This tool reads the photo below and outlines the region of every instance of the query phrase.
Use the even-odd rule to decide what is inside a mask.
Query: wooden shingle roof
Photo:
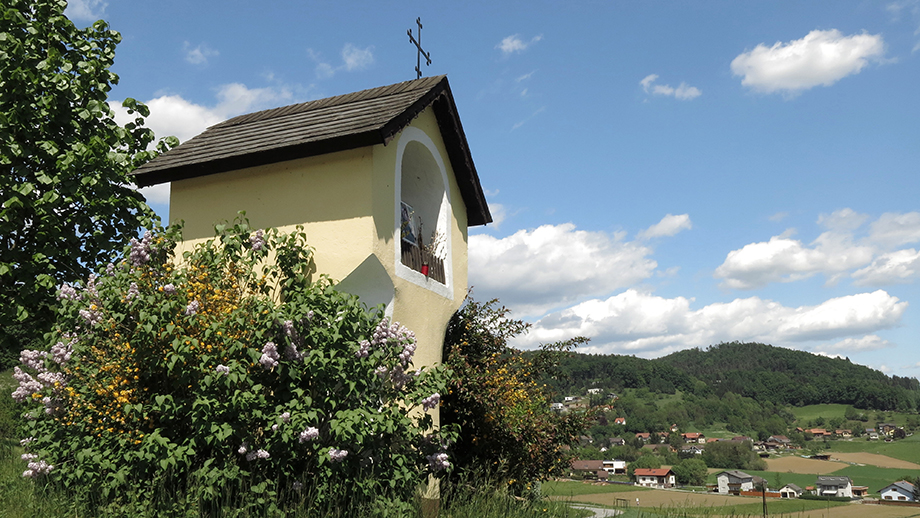
[[[386,144],[424,110],[431,107],[436,117],[468,214],[468,225],[473,226],[493,222],[491,217],[460,121],[446,76],[435,76],[235,117],[210,127],[202,133],[133,171],[136,183],[141,187],[379,144]]]

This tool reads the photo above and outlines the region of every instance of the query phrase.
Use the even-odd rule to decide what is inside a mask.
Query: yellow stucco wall
[[[170,222],[185,221],[183,248],[212,237],[214,224],[233,220],[242,209],[254,228],[275,227],[289,231],[299,224],[303,225],[310,245],[314,247],[317,271],[329,275],[347,291],[358,293],[368,303],[388,303],[393,318],[415,332],[418,339],[415,366],[430,365],[441,361],[441,348],[447,321],[462,302],[467,290],[467,242],[466,211],[434,116],[430,107],[411,123],[412,130],[405,130],[387,144],[335,153],[174,182],[171,187]],[[425,287],[435,282],[401,270],[397,253],[400,244],[396,226],[397,188],[400,165],[396,163],[401,138],[420,131],[429,138],[445,170],[450,204],[450,290],[440,287],[440,294]]]

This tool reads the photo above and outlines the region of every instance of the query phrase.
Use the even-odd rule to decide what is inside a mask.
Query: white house
[[[849,477],[831,476],[818,476],[815,491],[817,495],[822,496],[842,497],[853,498],[852,481]]]
[[[741,491],[754,491],[755,482],[761,482],[760,477],[756,477],[737,470],[729,470],[717,474],[718,489],[719,494],[737,494]]]
[[[674,487],[676,484],[676,477],[671,469],[663,468],[651,469],[653,468],[636,468],[634,472],[637,484],[644,487],[663,488]]]
[[[790,483],[780,489],[780,494],[781,498],[798,498],[802,495],[803,491],[800,487],[794,484]]]
[[[915,487],[912,483],[905,481],[898,481],[880,490],[880,496],[881,500],[898,501],[904,501],[911,502],[915,501],[914,495]]]
[[[604,469],[609,473],[618,474],[626,474],[627,470],[626,461],[614,459],[615,460],[604,460],[602,464]]]

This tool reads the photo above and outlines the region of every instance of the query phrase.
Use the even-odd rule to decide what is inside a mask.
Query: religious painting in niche
[[[401,211],[400,232],[402,242],[412,246],[418,246],[418,229],[414,215],[414,211],[411,206],[404,202],[401,202]]]

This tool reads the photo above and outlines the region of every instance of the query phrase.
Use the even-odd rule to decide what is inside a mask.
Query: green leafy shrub
[[[573,347],[586,340],[579,338],[545,346],[538,354],[528,357],[508,346],[507,340],[527,329],[527,324],[509,318],[508,310],[496,307],[497,301],[482,303],[469,299],[449,321],[444,347],[445,362],[454,372],[441,414],[442,422],[460,425],[463,432],[455,449],[455,459],[459,474],[471,474],[509,487],[513,494],[534,494],[537,482],[569,472],[571,451],[587,428],[593,414],[584,410],[560,414],[550,410],[551,396],[545,385],[538,382],[544,375],[553,375],[560,359]]]
[[[130,488],[133,498],[144,498],[143,487],[153,492],[197,492],[189,498],[218,506],[242,493],[256,495],[245,503],[280,510],[306,486],[317,503],[346,500],[353,505],[369,504],[381,495],[408,503],[428,474],[441,474],[450,464],[443,449],[457,434],[434,429],[430,413],[446,387],[447,371],[440,367],[415,370],[411,363],[416,344],[413,333],[366,309],[356,297],[336,291],[324,276],[312,283],[311,253],[301,229],[285,236],[273,230],[253,232],[241,221],[176,260],[173,256],[178,231],[174,229],[132,240],[119,266],[109,265],[79,287],[63,286],[54,343],[47,351],[24,351],[14,375],[20,384],[13,397],[28,406],[27,477],[43,477],[66,488],[95,487],[105,500]]]

